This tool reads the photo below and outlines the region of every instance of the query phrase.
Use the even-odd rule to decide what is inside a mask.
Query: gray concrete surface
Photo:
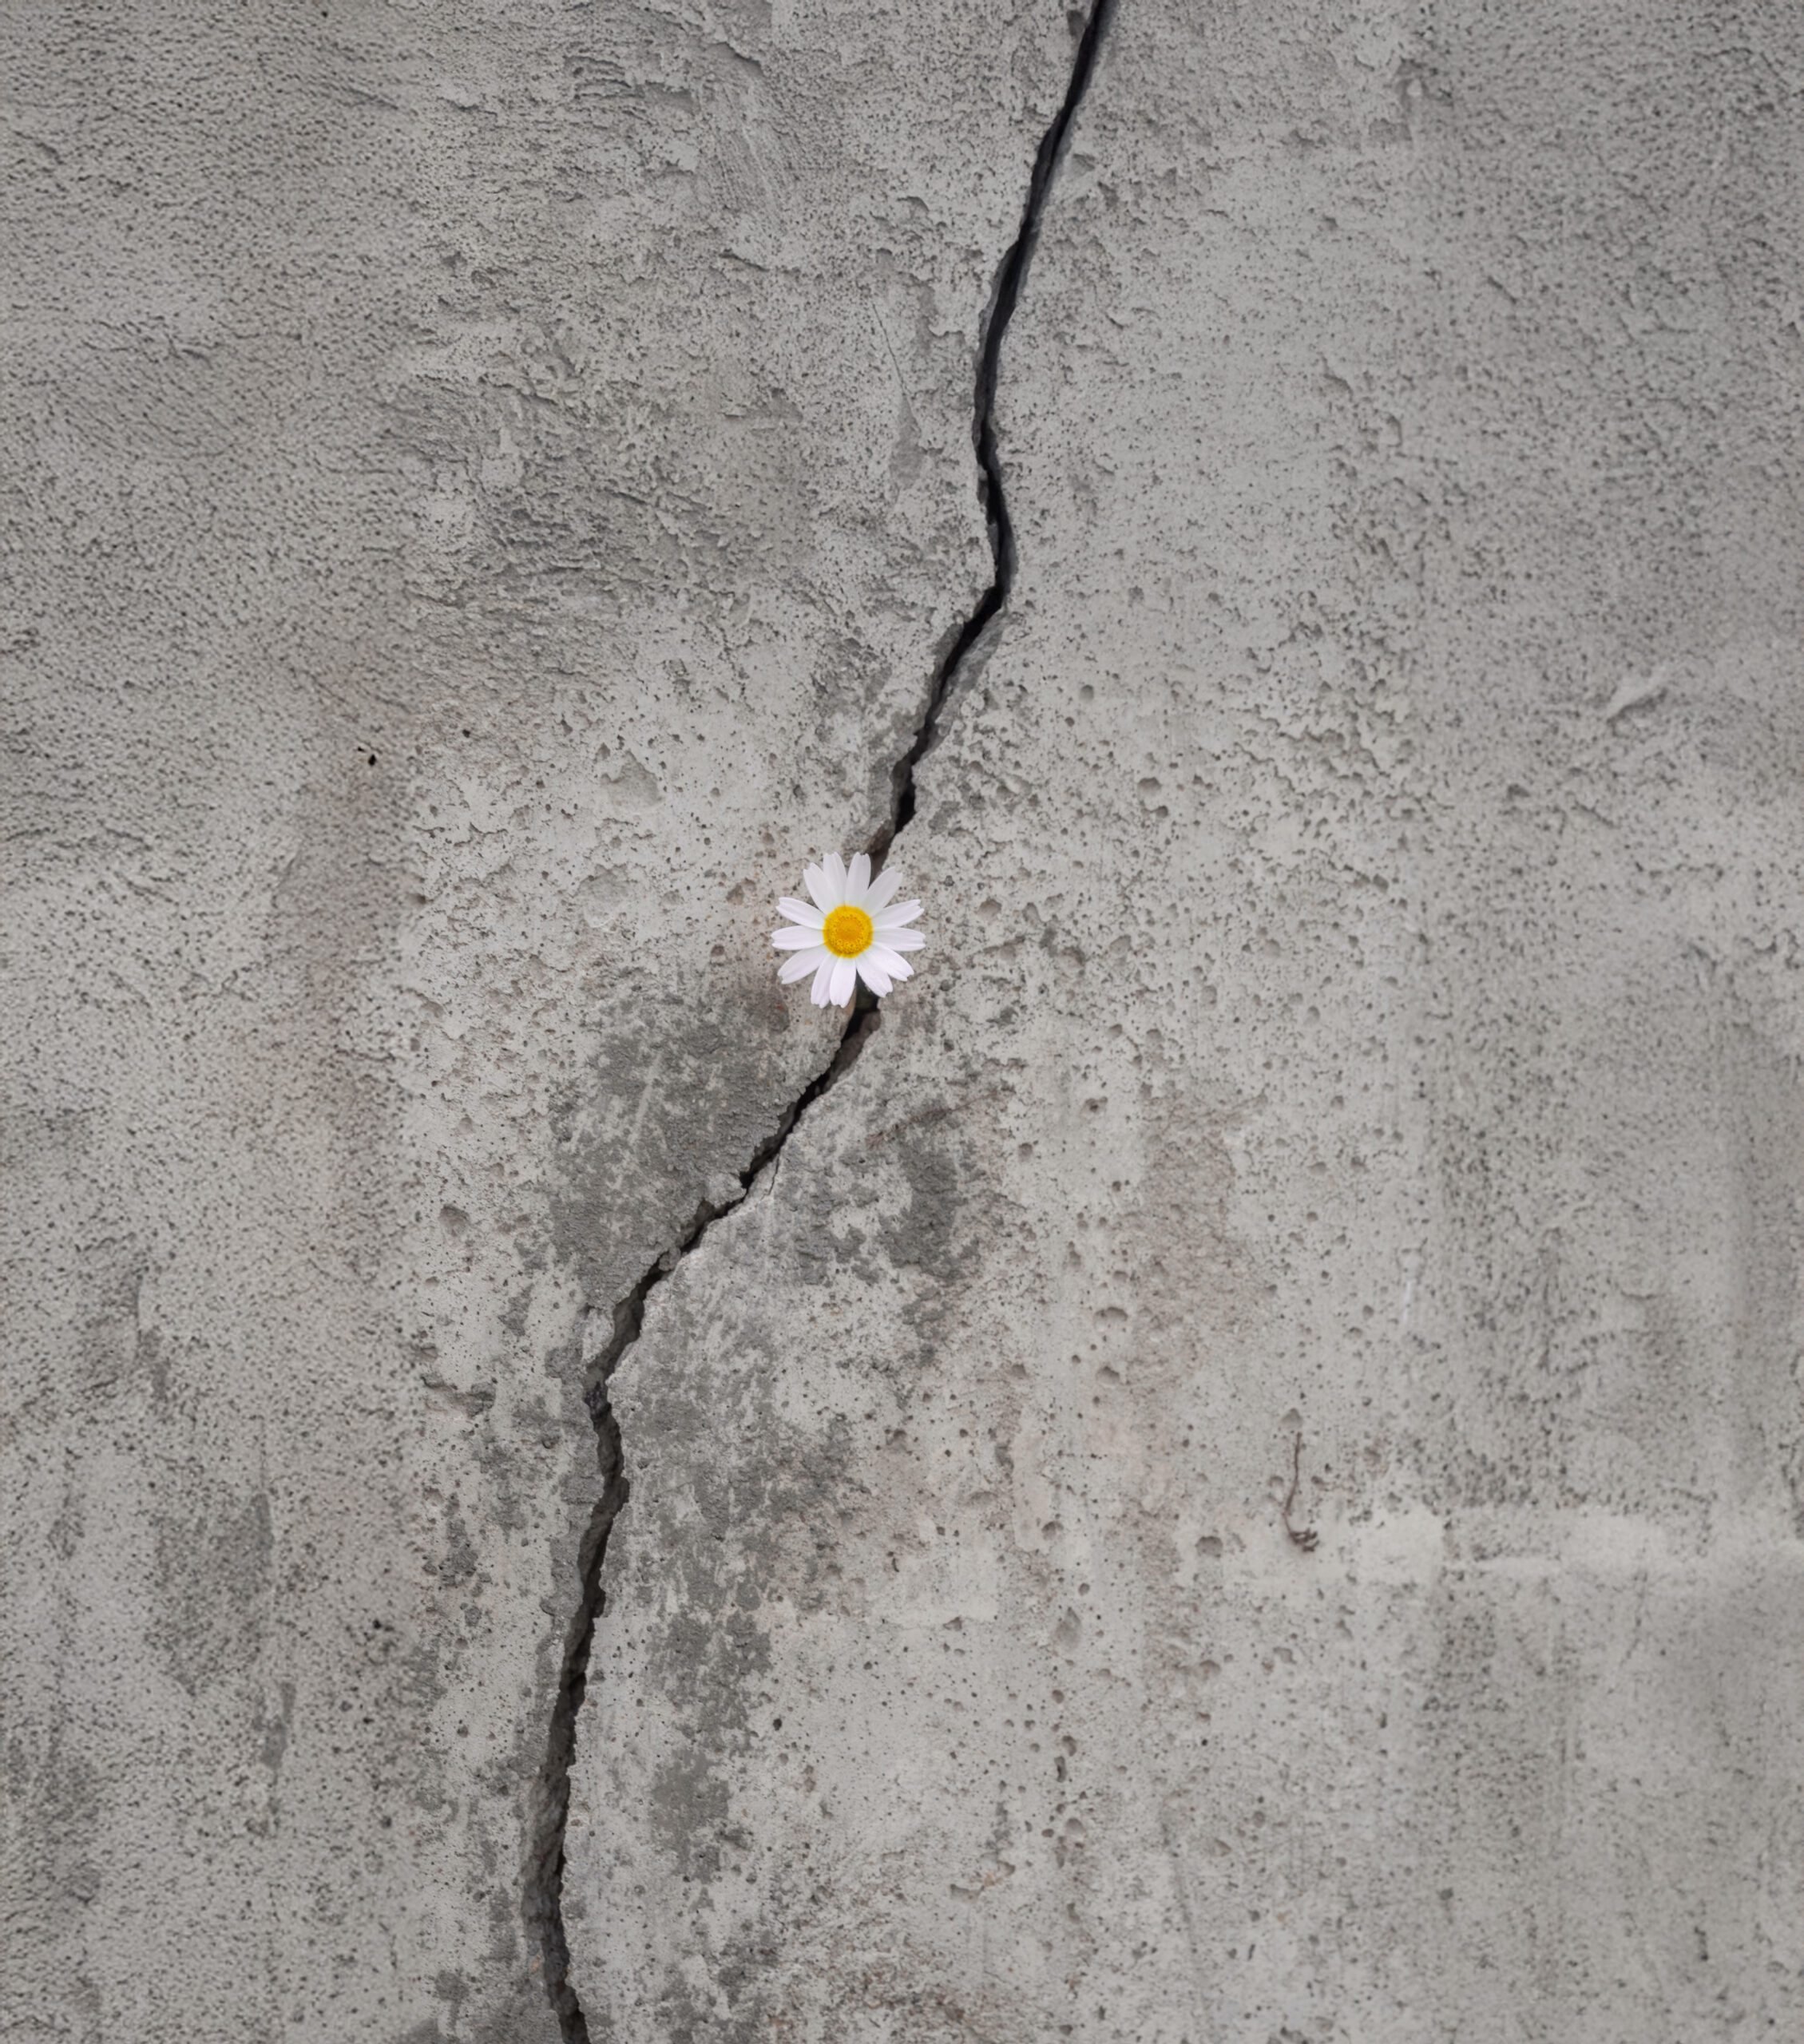
[[[934,664],[990,572],[969,450],[970,367],[987,294],[1070,59],[1062,8],[677,9],[496,5],[10,9],[8,1031],[15,1068],[7,1222],[8,1541],[6,2034],[108,2039],[555,2036],[524,1896],[540,1843],[540,1779],[596,1471],[581,1337],[751,1152],[831,1048],[837,1024],[782,999],[767,961],[768,904],[809,854],[886,798]]]
[[[8,2038],[1618,2040],[1804,2031],[1804,1426],[1799,1412],[1804,22],[1724,5],[1199,8],[1123,0],[1005,341],[996,420],[1019,578],[956,679],[894,857],[927,905],[922,970],[887,1000],[860,1056],[645,1297],[609,1385],[629,1495],[577,1720],[561,1908],[580,2017],[547,1992],[558,1840],[546,1767],[602,1485],[585,1394],[617,1313],[744,1170],[825,1066],[842,1024],[781,991],[765,946],[804,860],[883,828],[894,763],[990,572],[969,440],[973,362],[1030,165],[1067,89],[1074,26],[1061,6],[260,6],[9,9],[6,1538],[0,1652]]]

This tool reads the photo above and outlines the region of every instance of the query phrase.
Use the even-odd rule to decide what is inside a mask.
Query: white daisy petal
[[[771,933],[770,942],[779,949],[793,950],[809,947],[819,947],[821,944],[821,932],[819,928],[785,927]]]
[[[874,939],[894,952],[918,950],[924,946],[927,939],[925,933],[912,929],[879,929]]]
[[[922,913],[922,905],[918,901],[911,901],[886,907],[874,916],[874,921],[878,929],[892,929],[902,927]]]
[[[867,854],[859,853],[850,861],[846,900],[855,905],[867,906],[866,896],[870,878],[870,861]]]
[[[794,921],[807,926],[817,931],[823,926],[825,913],[811,904],[801,901],[793,897],[780,897],[777,905],[780,913]]]
[[[829,994],[829,1004],[843,1008],[850,1000],[855,989],[857,975],[855,965],[850,959],[839,958],[834,962]]]
[[[823,964],[831,962],[831,955],[822,947],[817,947],[813,950],[793,956],[782,961],[779,969],[779,981],[784,984],[791,984],[819,969]]]
[[[831,887],[835,890],[833,905],[839,905],[846,900],[847,873],[844,863],[837,853],[828,853],[823,859],[822,866]]]
[[[821,867],[810,866],[805,869],[804,880],[808,893],[823,916],[839,903],[827,874]]]
[[[861,971],[867,961],[877,969],[885,973],[893,980],[899,981],[912,976],[912,968],[898,954],[878,942],[871,946],[858,961]]]
[[[811,998],[815,1005],[827,1006],[829,1001],[829,992],[834,972],[839,962],[830,954],[825,954],[815,974],[811,990]]]
[[[891,992],[892,980],[875,961],[873,952],[868,950],[856,961],[858,975],[874,994],[881,997]]]
[[[895,869],[886,869],[872,881],[866,892],[863,905],[874,917],[893,897],[902,884],[901,873]]]

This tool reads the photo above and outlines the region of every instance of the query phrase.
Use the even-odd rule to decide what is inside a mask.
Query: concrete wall
[[[1053,3],[45,5],[11,0],[5,651],[8,715],[2,2036],[62,2040],[973,2039],[1625,2044],[1804,2032],[1804,1422],[1799,1416],[1804,534],[1804,17],[1731,6],[1119,4],[1048,196],[1032,271],[1001,346],[993,425],[1019,561],[998,618],[945,675],[993,570],[970,430],[985,319],[1085,24]],[[946,694],[890,857],[927,905],[921,972],[856,1028],[777,987],[766,937],[807,859],[885,838],[941,678]]]

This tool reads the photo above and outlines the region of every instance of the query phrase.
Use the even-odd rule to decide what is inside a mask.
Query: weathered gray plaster
[[[1799,1336],[1801,687],[1797,31],[1709,9],[1195,8],[1128,0],[1112,33],[1005,356],[998,416],[1021,576],[989,658],[922,774],[920,817],[898,842],[937,940],[849,1079],[810,1110],[772,1175],[660,1290],[613,1384],[634,1495],[614,1531],[577,1776],[567,1905],[592,2035],[1180,2041],[1719,2038],[1804,2029]]]
[[[563,1910],[595,2038],[1551,2040],[1787,2036],[1803,2028],[1798,650],[1804,32],[1782,8],[1567,5],[1122,7],[1061,174],[1002,367],[999,425],[1020,578],[999,629],[968,664],[898,844],[931,946],[856,1064],[650,1295],[611,1388],[632,1495],[612,1534],[576,1769]],[[991,572],[969,430],[973,365],[1002,254],[1073,49],[1064,6],[12,6],[6,374],[7,1037],[1,2028],[22,2038],[546,2040],[557,2036],[530,1898],[546,1837],[540,1779],[599,1480],[583,1399],[616,1306],[739,1174],[827,1061],[841,1020],[779,991],[764,942],[778,894],[827,846],[866,842],[937,663]]]
[[[133,2038],[554,2036],[525,1907],[553,1693],[580,1586],[576,1549],[599,1480],[584,1387],[583,1316],[627,1290],[831,1055],[838,1021],[781,1000],[765,957],[770,899],[849,823],[874,828],[947,640],[990,575],[969,439],[969,390],[981,312],[1070,56],[1063,7],[329,4],[9,9],[8,1048],[16,1060],[7,1202],[6,1959],[0,1993],[8,2034]]]

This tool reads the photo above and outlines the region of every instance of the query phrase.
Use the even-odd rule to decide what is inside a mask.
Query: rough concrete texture
[[[972,370],[985,300],[1071,60],[1063,7],[485,5],[45,6],[21,0],[6,23],[10,95],[8,1048],[16,1060],[8,1237],[7,1886],[6,2035],[116,2038],[554,2038],[539,1959],[542,1769],[597,1472],[583,1388],[585,1308],[607,1315],[831,1056],[839,1021],[782,999],[767,961],[770,902],[823,846],[886,804],[941,648],[990,576],[969,438]]]
[[[1699,10],[1211,8],[1124,0],[1003,356],[998,426],[1022,565],[1009,610],[922,774],[920,817],[897,841],[937,941],[851,1074],[807,1114],[777,1167],[659,1290],[613,1387],[633,1493],[614,1531],[579,1757],[566,1901],[590,2035],[636,2038],[1603,2040],[1804,2034],[1804,1837],[1795,1800],[1804,1674],[1799,1441],[1801,689],[1798,34]]]
[[[3,2035],[26,2039],[1618,2041],[1804,2031],[1804,1427],[1799,1416],[1804,21],[1725,4],[1200,7],[1121,0],[1053,194],[1001,362],[997,423],[1019,576],[998,622],[956,675],[894,853],[929,907],[921,972],[736,1202],[843,1026],[776,986],[765,935],[806,858],[882,830],[938,666],[991,574],[969,441],[984,313],[1082,22],[1058,4],[56,7],[14,0],[6,26],[11,97]],[[604,1483],[585,1392],[669,1255],[608,1385],[631,1492],[610,1536],[561,1841],[555,1730],[581,1674],[581,1550]],[[577,2006],[549,1996],[557,1876]]]

